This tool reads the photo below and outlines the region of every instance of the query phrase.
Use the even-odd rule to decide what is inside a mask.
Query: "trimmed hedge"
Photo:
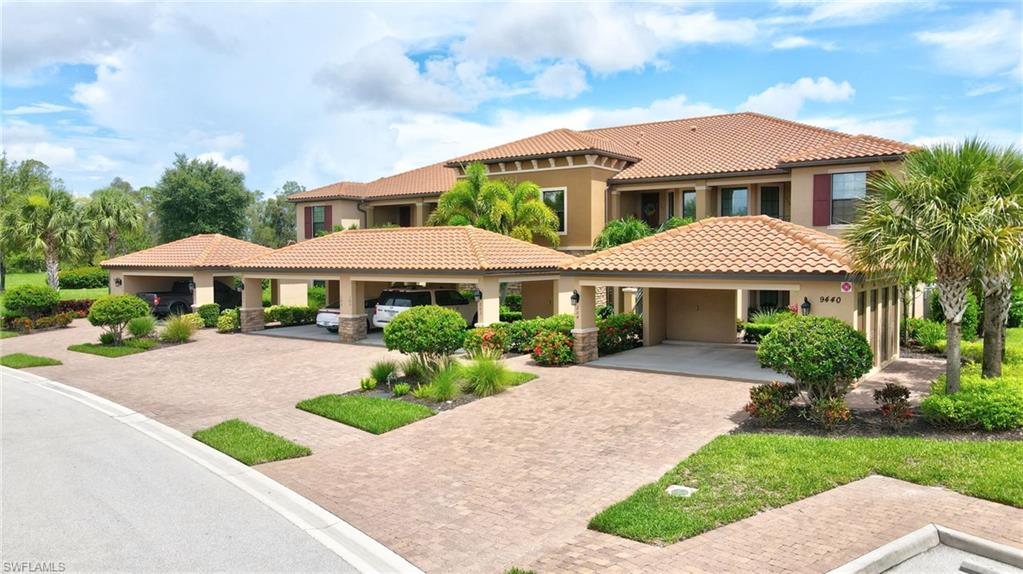
[[[612,314],[613,315],[597,320],[598,334],[598,354],[603,355],[612,354],[641,346],[643,337],[643,324],[641,316],[633,313]]]
[[[107,287],[109,283],[109,273],[105,270],[99,267],[82,267],[58,272],[58,284],[61,289],[79,289],[100,288]]]
[[[203,321],[203,326],[206,328],[216,327],[221,310],[219,304],[215,303],[200,305],[196,311],[196,312]]]
[[[531,350],[532,358],[539,364],[545,366],[560,366],[574,363],[573,339],[561,331],[545,330],[535,336],[531,344]]]
[[[315,323],[316,316],[319,309],[318,307],[274,305],[264,309],[264,320],[268,323],[277,322],[284,326],[298,325]]]
[[[85,318],[88,314],[90,307],[96,301],[91,299],[79,299],[75,300],[71,300],[59,301],[57,307],[57,313],[65,313],[69,312],[74,314],[78,318]]]
[[[989,431],[1023,428],[1023,367],[1004,367],[1002,377],[987,379],[982,378],[979,366],[973,365],[965,368],[962,375],[960,391],[951,395],[945,394],[945,378],[943,374],[931,387],[931,394],[921,401],[920,410],[926,420],[934,425],[961,428],[980,428]]]
[[[570,314],[562,314],[544,318],[537,318],[519,321],[509,324],[507,328],[506,346],[507,350],[522,353],[533,352],[532,340],[542,331],[556,331],[571,337],[571,331],[574,327],[575,321],[574,316]]]
[[[45,285],[39,285],[23,284],[7,290],[4,297],[4,316],[8,318],[17,318],[26,317],[33,320],[39,317],[51,315],[56,311],[59,300],[59,295],[57,291]]]
[[[763,338],[767,336],[777,325],[775,324],[750,323],[748,322],[743,324],[743,342],[751,344],[759,344]]]

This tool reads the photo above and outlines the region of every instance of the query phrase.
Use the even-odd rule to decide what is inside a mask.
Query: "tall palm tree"
[[[1012,294],[1012,283],[1023,271],[1023,182],[1023,156],[1012,147],[999,152],[985,181],[984,235],[977,245],[978,256],[978,272],[983,293],[984,338],[982,372],[983,377],[1001,377],[1005,331]]]
[[[34,187],[20,202],[18,208],[19,219],[15,231],[29,243],[32,248],[42,252],[46,266],[47,280],[50,287],[55,289],[59,288],[58,277],[59,262],[62,257],[72,257],[77,255],[82,237],[80,233],[80,215],[71,194],[57,185],[47,184]]]
[[[85,212],[88,223],[106,245],[108,259],[116,256],[117,242],[119,235],[124,232],[135,232],[141,230],[144,220],[140,207],[133,197],[123,190],[115,187],[108,187],[95,192],[87,205]]]
[[[957,393],[960,387],[961,323],[966,307],[966,297],[976,266],[976,250],[985,233],[985,205],[980,199],[984,176],[992,161],[993,155],[990,147],[974,138],[958,145],[939,145],[909,153],[904,163],[904,175],[885,172],[871,178],[872,191],[864,200],[858,220],[846,236],[857,265],[866,272],[895,273],[901,276],[916,277],[933,274],[939,291],[939,299],[946,318],[946,392]]]
[[[450,190],[441,195],[436,209],[429,218],[428,225],[469,225],[530,241],[536,236],[544,238],[555,247],[559,244],[558,217],[543,201],[539,187],[531,182],[522,182],[513,186],[503,181],[489,179],[482,163],[474,162],[466,166],[466,176],[458,180]]]

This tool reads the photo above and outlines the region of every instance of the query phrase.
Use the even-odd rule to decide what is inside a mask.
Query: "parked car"
[[[383,291],[379,296],[373,320],[374,327],[384,328],[392,319],[404,310],[414,307],[434,304],[440,306],[449,308],[460,313],[470,327],[475,325],[477,321],[477,307],[476,302],[465,297],[459,291],[452,289],[422,288],[396,288]]]
[[[170,291],[152,292],[141,292],[136,295],[148,303],[154,315],[161,316],[172,314],[180,315],[191,312],[194,299],[193,294],[189,288],[189,281],[175,281]],[[220,305],[221,309],[235,308],[241,305],[241,292],[219,281],[214,281],[214,302]]]
[[[316,321],[317,326],[325,328],[332,333],[337,333],[339,328],[340,304],[335,302],[327,307],[320,309],[317,314]],[[373,324],[372,319],[376,310],[377,298],[370,298],[365,300],[364,309],[367,316],[367,330],[371,329]]]

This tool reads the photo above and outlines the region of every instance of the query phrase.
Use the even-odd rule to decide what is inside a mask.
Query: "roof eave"
[[[608,184],[656,183],[666,181],[682,181],[704,179],[727,177],[739,177],[763,175],[777,175],[789,173],[789,170],[785,169],[771,168],[773,169],[754,170],[727,172],[718,172],[694,174],[682,175],[673,175],[657,176],[637,178],[621,178],[613,177],[608,179]]]
[[[561,268],[556,266],[529,268],[459,269],[402,268],[387,269],[367,268],[317,267],[312,268],[306,267],[302,268],[294,267],[269,266],[265,267],[233,266],[228,269],[235,272],[250,273],[297,273],[304,274],[317,273],[332,274],[336,273],[359,274],[405,274],[423,274],[449,276],[482,275],[524,275],[558,273],[562,272]]]
[[[484,164],[492,164],[504,162],[563,157],[590,154],[597,154],[614,159],[618,159],[630,162],[640,162],[641,158],[609,152],[604,150],[590,148],[563,152],[532,154],[486,159],[475,159],[453,160],[446,163],[444,167],[457,168],[477,161]],[[576,167],[588,167],[585,165],[581,165]]]
[[[288,202],[296,203],[329,200],[343,199],[352,200],[359,200],[363,199],[362,196],[352,195],[334,194],[332,195],[328,195],[312,197],[298,197],[290,196],[286,198]]]
[[[660,271],[656,272],[644,271],[616,271],[589,269],[563,269],[562,273],[567,276],[578,276],[597,275],[609,277],[649,278],[666,279],[711,279],[718,280],[722,279],[741,280],[834,280],[860,282],[865,277],[861,274],[849,271],[823,272],[737,272],[727,273],[723,272],[711,273],[678,272]]]
[[[904,159],[906,154],[889,154],[891,155],[873,156],[861,156],[846,158],[797,161],[779,163],[779,165],[789,168],[796,167],[805,167],[825,165],[832,165],[851,164],[869,162],[900,161]]]

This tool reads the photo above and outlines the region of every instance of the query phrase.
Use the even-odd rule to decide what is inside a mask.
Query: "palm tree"
[[[20,202],[18,208],[19,219],[15,231],[29,243],[31,248],[41,251],[45,260],[48,285],[55,290],[59,287],[58,278],[59,261],[61,257],[76,256],[79,252],[79,245],[82,238],[79,232],[80,218],[72,195],[60,187],[58,181],[58,185],[48,184],[36,186]]]
[[[872,191],[863,202],[859,218],[846,237],[858,266],[866,272],[893,273],[906,277],[934,275],[946,321],[946,391],[951,394],[959,391],[961,368],[960,359],[961,321],[966,308],[966,297],[976,266],[977,243],[983,240],[986,225],[984,202],[980,201],[982,184],[993,157],[990,147],[974,138],[959,145],[940,145],[910,153],[904,163],[904,175],[883,172],[871,178]]]
[[[978,273],[983,294],[984,337],[982,371],[984,377],[1001,377],[1005,331],[1012,294],[1013,275],[1019,275],[1023,266],[1023,156],[1015,149],[1009,148],[999,152],[985,182],[985,222],[983,239],[977,245],[979,257]]]
[[[594,241],[593,246],[594,251],[599,251],[634,241],[654,234],[654,230],[644,221],[631,216],[608,222]]]
[[[136,201],[124,190],[114,187],[109,187],[98,190],[94,193],[85,210],[88,222],[95,232],[106,244],[108,258],[113,258],[116,254],[118,236],[123,232],[134,232],[140,230],[143,224],[143,218],[141,210]]]
[[[466,177],[458,180],[450,190],[441,195],[437,207],[428,220],[428,225],[469,225],[530,241],[536,236],[544,238],[555,247],[559,244],[558,217],[543,201],[541,191],[537,185],[527,181],[512,185],[503,181],[489,179],[482,163],[474,162],[466,166]]]

